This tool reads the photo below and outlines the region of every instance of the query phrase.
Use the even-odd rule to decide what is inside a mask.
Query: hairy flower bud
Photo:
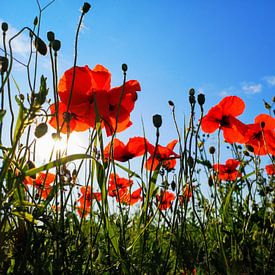
[[[5,22],[3,22],[1,28],[2,26],[2,31],[5,32],[8,30],[8,24]]]
[[[55,40],[55,36],[54,32],[50,31],[48,31],[47,34],[47,38],[49,42],[53,42]]]
[[[36,36],[34,41],[34,45],[37,51],[42,55],[46,55],[47,53],[47,47],[43,40],[41,39],[37,36]]]
[[[90,10],[91,6],[88,2],[85,2],[82,8],[82,12],[85,14]]]
[[[248,151],[253,153],[254,151],[254,150],[253,146],[252,146],[248,144],[247,143],[246,147]]]
[[[122,71],[125,72],[129,69],[128,68],[127,64],[123,63],[122,66]]]
[[[201,105],[202,106],[205,102],[205,95],[203,94],[199,94],[197,98],[199,105]]]
[[[55,41],[51,42],[53,44],[51,44],[54,51],[56,52],[60,50],[61,46],[61,41],[59,40],[53,40]]]
[[[169,100],[168,103],[171,107],[174,107],[175,106],[173,101]]]
[[[38,17],[37,16],[35,17],[33,22],[34,26],[37,26],[38,22]]]
[[[34,133],[36,137],[36,138],[40,138],[46,134],[48,130],[48,127],[46,123],[42,123],[38,124],[35,130],[35,133]]]
[[[195,94],[195,92],[194,88],[191,88],[189,91],[189,95],[192,96],[196,95]]]
[[[8,69],[8,63],[9,63],[7,58],[3,56],[0,56],[0,72],[2,73],[7,71]]]
[[[192,156],[190,156],[187,158],[187,162],[190,167],[193,167],[194,165],[194,160]]]
[[[162,119],[161,115],[157,114],[153,116],[153,123],[156,128],[160,128],[162,124]]]
[[[209,148],[209,153],[213,155],[215,152],[215,148],[216,147],[212,146],[210,147]]]
[[[189,100],[190,104],[195,104],[196,102],[195,96],[193,95],[189,95]]]

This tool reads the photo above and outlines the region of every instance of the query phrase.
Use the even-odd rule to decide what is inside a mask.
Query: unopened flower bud
[[[36,16],[33,22],[34,26],[37,26],[38,22],[38,17]]]
[[[243,153],[245,156],[249,157],[250,155],[248,151],[246,150],[244,150]]]
[[[254,150],[253,146],[252,146],[248,144],[247,143],[246,147],[248,151],[253,153],[254,151]]]
[[[49,42],[53,42],[55,40],[55,36],[54,32],[50,31],[48,31],[47,34],[47,38]]]
[[[209,153],[213,155],[215,152],[215,148],[216,147],[212,146],[210,147],[209,148]]]
[[[63,114],[63,118],[66,123],[70,123],[70,122],[72,118],[72,117],[71,113],[67,112],[64,112]]]
[[[156,128],[160,128],[162,124],[162,119],[161,115],[157,114],[153,116],[153,123]]]
[[[23,101],[24,101],[25,97],[23,93],[22,95],[20,92],[19,96],[20,100]]]
[[[5,22],[3,22],[1,28],[2,26],[2,31],[5,32],[8,30],[8,24]]]
[[[46,55],[47,53],[47,47],[43,40],[36,36],[35,40],[34,41],[34,45],[37,51],[42,55]]]
[[[123,63],[122,66],[122,71],[125,72],[129,69],[128,68],[127,64]]]
[[[201,105],[202,106],[205,102],[205,95],[203,94],[199,94],[197,98],[199,105]]]
[[[59,51],[61,47],[61,43],[60,40],[54,40],[51,45],[52,45],[52,47],[55,52]]]
[[[194,96],[195,95],[195,91],[192,87],[189,91],[189,95],[192,96]]]
[[[2,56],[0,56],[0,72],[2,73],[7,71],[8,69],[8,59],[6,57]]]
[[[275,103],[275,95],[272,99],[272,102]]]
[[[61,138],[59,134],[57,133],[52,133],[52,139],[55,141],[61,140]]]
[[[176,183],[174,179],[171,183],[171,188],[174,192],[176,188]]]
[[[191,167],[195,166],[194,165],[194,160],[192,156],[189,156],[187,160],[188,165]]]
[[[91,6],[88,2],[85,2],[82,8],[82,12],[85,14],[90,10]]]
[[[168,104],[172,107],[174,107],[174,102],[170,100],[169,99]]]
[[[39,124],[38,124],[35,130],[35,134],[34,132],[36,138],[40,138],[46,134],[48,130],[48,127],[46,123],[41,123]]]
[[[271,105],[265,101],[264,102],[265,107],[268,111],[269,110],[271,109]]]
[[[211,188],[212,187],[214,183],[213,184],[213,179],[211,175],[208,179],[208,184]]]
[[[195,96],[193,95],[189,95],[189,100],[190,104],[195,104],[196,102]]]

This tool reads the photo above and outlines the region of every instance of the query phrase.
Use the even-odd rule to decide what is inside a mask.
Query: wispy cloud
[[[261,92],[262,90],[262,84],[258,83],[243,83],[242,85],[242,89],[245,94],[256,94]]]
[[[265,80],[267,84],[271,86],[275,86],[275,76],[266,76],[262,79],[264,79],[264,82]]]
[[[223,97],[235,94],[236,90],[236,88],[232,86],[230,86],[230,87],[222,89],[218,94],[218,96]]]
[[[17,55],[16,56],[16,58],[23,58],[23,59],[27,58],[28,55],[30,51],[30,40],[27,34],[27,32],[23,32],[23,33],[14,39],[13,38],[12,45],[13,54]],[[14,35],[18,33],[19,30],[11,25],[9,23],[9,28],[6,34],[6,40],[8,45],[8,43],[9,39],[13,37]],[[3,50],[3,45],[2,38],[0,42],[0,46]],[[0,23],[1,25],[3,21],[1,17],[0,19]]]

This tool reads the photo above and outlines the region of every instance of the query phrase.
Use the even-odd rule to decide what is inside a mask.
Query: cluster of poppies
[[[203,117],[201,123],[202,130],[207,133],[213,133],[218,129],[222,130],[225,141],[229,143],[237,143],[244,144],[250,148],[254,153],[256,155],[267,155],[265,154],[275,155],[275,118],[267,114],[261,114],[257,116],[252,124],[245,124],[236,118],[242,114],[245,108],[245,104],[243,100],[236,96],[227,96],[216,105],[210,109],[206,116]]]
[[[137,96],[137,91],[141,90],[139,82],[135,80],[130,80],[119,87],[111,88],[111,74],[103,65],[97,65],[91,70],[87,65],[83,67],[74,67],[66,71],[59,81],[58,88],[59,102],[50,106],[52,116],[49,122],[52,127],[57,128],[63,133],[75,131],[85,131],[91,127],[95,128],[97,122],[101,123],[101,127],[106,129],[107,136],[111,135],[115,132],[120,132],[132,125],[130,118],[130,114],[134,107]]]
[[[111,73],[101,65],[96,65],[92,71],[88,66],[72,68],[66,71],[60,80],[58,86],[59,102],[50,106],[52,116],[49,122],[54,128],[58,128],[63,133],[75,131],[84,131],[91,127],[95,129],[96,123],[100,123],[101,127],[106,129],[107,136],[123,131],[131,125],[130,114],[134,107],[140,85],[138,81],[134,80],[127,81],[121,87],[111,88]],[[245,144],[256,155],[275,155],[275,119],[268,114],[261,114],[256,117],[253,124],[245,124],[236,118],[242,114],[245,108],[245,104],[242,99],[236,96],[228,96],[223,99],[202,118],[201,127],[205,133],[214,133],[217,129],[222,130],[225,142]],[[153,146],[145,137],[131,137],[126,144],[115,137],[104,149],[104,161],[114,161],[125,162],[148,153],[145,164],[147,170],[154,171],[160,166],[170,172],[176,165],[176,159],[180,157],[174,150],[178,140],[173,140],[165,146],[159,145]],[[142,188],[131,191],[133,183],[132,179],[120,177],[116,174],[110,174],[108,184],[108,195],[115,198],[117,202],[127,205],[133,205],[142,199]],[[242,163],[234,159],[228,159],[225,164],[213,164],[213,170],[217,172],[220,180],[233,181],[242,176],[238,166]],[[81,215],[88,215],[93,200],[101,201],[101,193],[95,192],[89,186],[80,188],[80,194],[78,210]],[[43,178],[43,174],[40,174],[37,179],[26,179],[26,184],[32,184],[40,190],[42,197],[46,197],[51,190],[52,176]],[[161,210],[169,209],[175,199],[175,194],[167,190],[161,190],[156,196],[156,205]],[[179,198],[179,203],[183,204],[185,200],[189,200],[192,196],[192,188],[187,184],[182,194]],[[273,176],[275,172],[274,164],[266,165],[266,173]],[[45,192],[40,186],[44,181]]]

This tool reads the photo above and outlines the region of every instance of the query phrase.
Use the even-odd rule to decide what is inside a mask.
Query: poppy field
[[[84,17],[89,16],[90,4],[84,2],[75,35],[74,62],[63,72],[57,71],[62,44],[51,30],[47,34],[47,42],[40,38],[40,23],[43,9],[40,9],[40,16],[34,20],[32,28],[25,27],[7,41],[6,36],[10,26],[4,22],[1,27],[4,50],[0,56],[1,90],[0,134],[1,156],[0,195],[0,274],[275,274],[274,232],[275,228],[274,215],[275,199],[274,195],[275,165],[275,98],[266,98],[259,114],[248,123],[242,122],[238,117],[245,112],[249,112],[243,99],[236,95],[225,96],[209,109],[205,109],[206,96],[192,88],[185,92],[189,107],[189,117],[177,118],[176,103],[167,98],[167,108],[170,108],[175,130],[177,134],[168,144],[160,144],[163,117],[159,114],[152,115],[151,130],[156,138],[149,140],[144,131],[130,137],[124,135],[129,127],[136,123],[131,117],[142,91],[142,84],[137,80],[128,80],[127,73],[131,69],[125,64],[121,65],[122,84],[116,88],[111,85],[111,72],[102,64],[78,64],[77,49],[80,28]],[[28,32],[31,46],[29,62],[26,66],[27,91],[21,92],[20,85],[13,77],[14,63],[12,42],[24,31]],[[44,163],[37,163],[37,141],[48,134],[54,143],[49,159]],[[87,133],[85,152],[71,154],[69,146],[72,134],[79,135]],[[49,57],[51,65],[47,75],[37,74],[38,59]],[[11,86],[19,87],[15,94]],[[208,140],[212,137],[215,141],[215,145]],[[60,141],[65,142],[65,146],[60,146]]]

